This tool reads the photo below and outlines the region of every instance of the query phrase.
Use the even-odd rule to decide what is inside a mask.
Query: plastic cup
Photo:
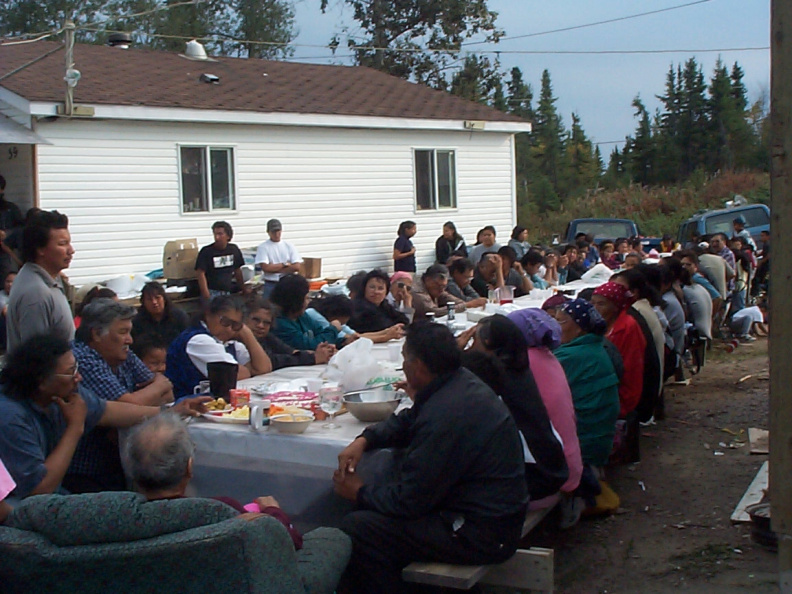
[[[306,387],[308,392],[318,393],[322,388],[323,384],[323,380],[320,378],[307,378],[305,384],[306,382]]]
[[[400,362],[401,358],[401,345],[396,343],[392,344],[388,344],[388,350],[389,360],[394,363]]]

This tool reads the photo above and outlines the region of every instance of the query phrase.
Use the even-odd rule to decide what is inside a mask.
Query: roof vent
[[[116,33],[109,35],[107,41],[107,45],[111,47],[116,47],[122,49],[128,49],[133,42],[132,36],[128,33]]]
[[[219,84],[220,78],[213,74],[208,73],[204,73],[199,76],[200,81],[210,84]]]
[[[196,40],[192,40],[186,43],[186,49],[184,54],[179,54],[180,56],[190,60],[199,61],[216,61],[215,59],[209,58],[203,45]]]

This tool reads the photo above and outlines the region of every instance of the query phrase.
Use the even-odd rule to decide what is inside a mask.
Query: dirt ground
[[[558,533],[549,522],[537,528],[529,538],[532,545],[554,548],[556,592],[570,593],[662,593],[680,590],[699,593],[777,592],[777,555],[750,541],[750,526],[731,525],[730,515],[767,456],[749,454],[748,427],[768,428],[769,412],[767,341],[761,338],[751,345],[742,345],[730,354],[717,345],[709,353],[707,364],[687,387],[666,386],[667,419],[643,431],[640,463],[610,470],[607,479],[622,500],[620,512],[607,518],[585,520],[570,530]],[[735,439],[746,442],[742,447],[728,448]],[[738,384],[739,380],[749,374],[753,377]]]

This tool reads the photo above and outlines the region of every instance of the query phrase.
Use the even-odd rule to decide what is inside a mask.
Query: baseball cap
[[[282,226],[281,222],[277,219],[270,219],[267,223],[267,232],[273,232],[277,231],[282,230]]]

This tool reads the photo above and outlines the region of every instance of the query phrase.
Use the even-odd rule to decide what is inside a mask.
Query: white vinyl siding
[[[266,221],[274,217],[283,221],[283,239],[294,244],[303,257],[322,257],[322,276],[339,277],[377,266],[392,269],[392,248],[400,220],[415,219],[419,228],[414,240],[419,271],[434,262],[434,244],[445,221],[451,219],[472,246],[478,229],[490,223],[497,228],[499,241],[507,241],[515,221],[512,138],[508,133],[437,132],[238,125],[61,120],[39,123],[38,133],[54,144],[38,146],[39,197],[42,209],[58,209],[68,215],[76,254],[67,273],[76,284],[109,278],[126,273],[144,273],[162,267],[162,249],[167,240],[196,237],[202,246],[212,242],[211,224],[218,219],[227,220],[234,228],[233,242],[242,247],[254,247],[266,239]],[[234,146],[237,211],[181,214],[179,146]],[[414,147],[454,147],[457,191],[456,210],[441,209],[415,212]]]

